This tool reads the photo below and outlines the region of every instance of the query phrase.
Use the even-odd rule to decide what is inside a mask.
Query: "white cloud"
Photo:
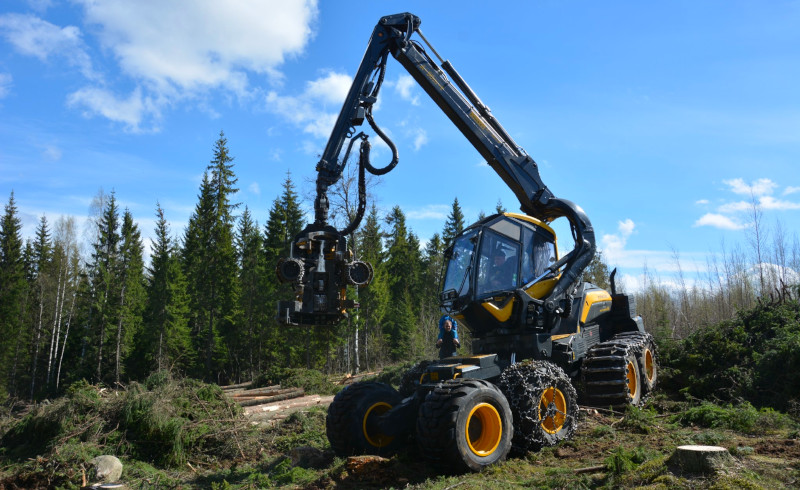
[[[181,1],[143,0],[132,2],[121,0],[73,0],[83,7],[88,32],[95,34],[105,52],[110,53],[123,72],[136,87],[131,95],[123,95],[107,85],[95,85],[82,88],[67,97],[70,105],[84,109],[87,115],[99,115],[123,124],[134,130],[159,119],[162,109],[178,101],[199,98],[212,88],[240,96],[250,96],[249,74],[266,74],[272,82],[279,82],[282,76],[278,69],[287,58],[301,54],[314,34],[313,26],[318,16],[317,0],[233,0],[226,2],[211,0],[196,0],[189,6]],[[80,30],[74,26],[60,27],[32,15],[7,14],[0,16],[0,33],[20,52],[46,61],[55,57],[64,58],[88,79],[96,82],[97,78]],[[42,11],[51,5],[49,0],[29,0],[36,9]]]
[[[147,97],[143,96],[141,88],[137,87],[126,99],[119,98],[112,92],[99,88],[83,88],[69,95],[68,104],[74,107],[84,107],[86,116],[100,115],[115,122],[123,123],[131,130],[135,132],[140,130],[140,124],[145,115],[158,115],[159,111],[154,102]]]
[[[695,202],[695,204],[700,205],[705,205],[709,204],[709,200],[705,199],[700,199]]]
[[[0,32],[17,51],[22,54],[35,57],[43,61],[47,61],[51,58],[63,58],[72,66],[77,67],[86,78],[93,79],[97,78],[97,74],[93,71],[91,60],[81,36],[80,28],[73,26],[60,27],[37,17],[32,15],[11,13],[0,16]]]
[[[294,96],[283,96],[274,91],[269,92],[266,97],[267,108],[283,116],[296,125],[302,128],[304,132],[321,138],[328,137],[335,123],[341,105],[352,82],[351,78],[347,75],[334,72],[330,72],[322,77],[306,83],[305,89],[301,94]]]
[[[317,142],[309,140],[305,140],[300,143],[300,148],[303,153],[307,155],[313,156],[318,158],[323,150],[323,148]]]
[[[52,0],[27,0],[27,2],[32,9],[38,12],[43,12],[50,8],[53,4]]]
[[[416,81],[409,75],[400,75],[398,79],[394,84],[394,88],[403,100],[409,101],[413,105],[417,106],[420,102],[418,93],[413,90],[416,86]]]
[[[432,204],[418,209],[412,209],[406,212],[407,219],[412,220],[425,220],[430,219],[445,220],[451,210],[452,206],[444,204]]]
[[[413,141],[414,150],[417,151],[428,142],[427,132],[422,128],[418,128],[414,133],[414,143]]]
[[[728,214],[747,211],[752,209],[753,203],[745,201],[738,201],[724,204],[718,207],[717,210],[719,213],[723,213]]]
[[[308,97],[320,100],[327,103],[332,103],[338,106],[342,104],[352,84],[352,79],[349,75],[335,72],[330,72],[324,77],[307,83],[306,93]]]
[[[10,92],[10,88],[12,84],[12,75],[4,73],[0,73],[0,99],[4,98]]]
[[[62,155],[62,151],[57,147],[53,145],[46,145],[43,151],[43,156],[47,159],[51,161],[57,161],[61,159]]]
[[[759,203],[762,208],[768,210],[791,210],[800,209],[800,203],[778,200],[771,196],[764,196],[759,199]]]
[[[247,87],[247,70],[279,77],[276,69],[287,57],[301,53],[312,36],[312,25],[317,16],[317,0],[292,1],[270,0],[235,0],[224,2],[213,0],[196,0],[189,6],[181,1],[143,0],[132,2],[124,0],[76,0],[84,6],[87,22],[95,26],[102,44],[114,53],[123,70],[134,79],[145,81],[160,92],[170,87],[185,91],[221,87],[239,93]]]
[[[783,195],[787,195],[800,192],[800,187],[797,187],[789,186],[784,190]]]
[[[704,226],[709,226],[722,229],[733,230],[740,230],[746,227],[744,225],[737,223],[730,218],[721,214],[707,213],[696,221],[694,225],[695,227]]]
[[[254,182],[249,185],[248,189],[251,193],[256,195],[260,195],[260,187],[258,183]]]
[[[628,238],[632,235],[635,228],[634,222],[630,219],[618,222],[618,234],[604,234],[601,239],[602,250],[606,260],[610,263],[620,263],[624,258],[627,253],[624,249],[627,243]]]
[[[762,178],[748,185],[740,177],[735,179],[725,180],[722,182],[730,187],[732,192],[739,194],[759,196],[772,194],[777,185],[776,183],[766,178]]]

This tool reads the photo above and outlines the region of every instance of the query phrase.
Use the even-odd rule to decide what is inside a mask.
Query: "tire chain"
[[[573,403],[577,400],[577,396],[569,378],[562,369],[549,362],[525,361],[510,366],[502,372],[498,385],[508,400],[514,420],[514,436],[512,442],[512,448],[517,453],[523,454],[529,451],[536,451],[559,442],[545,438],[545,432],[541,429],[542,419],[549,415],[544,413],[541,420],[538,411],[541,394],[549,387],[554,387],[556,378],[565,382],[565,389],[572,391],[564,395]],[[569,413],[565,414],[567,418],[563,424],[568,430],[560,440],[568,439],[573,435],[577,425],[577,406],[574,407],[575,414]]]
[[[653,361],[656,365],[656,370],[658,357],[657,346],[651,333],[635,331],[634,332],[624,332],[616,335],[613,339],[629,339],[633,341],[632,350],[639,362],[640,374],[643,380],[646,375],[645,370],[645,364],[642,355],[646,348],[649,348],[653,356]],[[644,381],[641,385],[642,393],[639,405],[643,405],[653,390],[649,389]]]
[[[629,391],[627,383],[627,365],[626,358],[633,353],[638,362],[642,353],[648,344],[656,360],[656,347],[651,334],[637,331],[619,333],[607,341],[599,343],[591,347],[583,361],[581,371],[581,382],[583,394],[583,403],[597,407],[622,406],[629,404]],[[642,394],[638,405],[643,404],[648,394],[643,382],[639,384]],[[594,390],[601,387],[607,388],[599,392]],[[642,376],[643,367],[640,362],[640,376]],[[614,387],[619,389],[614,392]]]

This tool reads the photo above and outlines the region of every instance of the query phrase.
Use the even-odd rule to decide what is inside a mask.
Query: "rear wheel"
[[[513,416],[514,428],[513,449],[520,452],[537,451],[544,447],[554,445],[571,437],[577,428],[578,416],[577,394],[569,378],[561,368],[551,363],[543,361],[527,361],[509,366],[501,376],[499,385],[509,402]]]
[[[654,340],[650,334],[646,334],[646,338],[639,358],[640,369],[642,377],[643,387],[644,391],[643,395],[647,395],[654,390],[657,384],[658,372],[656,350]]]
[[[511,447],[513,428],[511,412],[506,398],[495,385],[483,380],[448,380],[435,388],[420,406],[417,424],[417,439],[423,454],[427,458],[442,464],[444,469],[455,472],[477,471],[505,459]]]
[[[641,352],[639,338],[623,334],[615,337],[608,341],[594,345],[588,352],[581,369],[583,396],[586,404],[600,407],[634,405],[641,405],[644,388],[640,367],[640,360],[636,353]]]
[[[401,396],[392,388],[385,384],[373,382],[361,382],[349,386],[337,394],[328,409],[326,420],[326,433],[332,448],[337,455],[343,457],[363,454],[390,455],[403,445],[404,439],[383,434],[377,426],[376,419],[401,402]]]
[[[656,344],[651,334],[637,331],[620,333],[613,338],[616,340],[623,340],[629,342],[631,346],[631,350],[635,355],[638,361],[640,374],[641,373],[642,399],[655,390],[657,383],[658,373]]]
[[[641,374],[639,367],[639,362],[634,354],[629,354],[626,358],[626,376],[628,396],[628,402],[633,405],[640,405],[643,390]]]

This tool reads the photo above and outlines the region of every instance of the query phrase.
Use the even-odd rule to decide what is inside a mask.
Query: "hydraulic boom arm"
[[[292,249],[292,256],[278,264],[278,274],[282,281],[295,283],[298,301],[279,303],[279,315],[286,323],[317,324],[335,323],[344,317],[346,308],[356,305],[343,299],[346,284],[366,284],[371,279],[372,267],[362,262],[348,262],[345,237],[358,227],[366,206],[364,171],[382,176],[398,164],[397,148],[373,120],[372,110],[383,81],[387,61],[390,54],[400,63],[466,137],[515,194],[524,213],[547,222],[563,216],[570,222],[576,247],[564,262],[560,279],[543,304],[551,312],[591,261],[595,250],[595,239],[591,223],[580,207],[565,199],[556,198],[542,181],[535,161],[519,147],[448,61],[442,60],[420,31],[420,18],[408,13],[382,17],[374,29],[363,58],[317,167],[315,221],[296,237]],[[340,179],[355,140],[361,140],[359,167],[359,208],[356,217],[344,230],[338,231],[328,223],[328,189]],[[392,161],[383,168],[374,168],[369,161],[369,144],[365,135],[355,131],[365,118],[377,135],[387,143],[392,152]],[[416,32],[440,63],[434,61],[419,42],[411,38]],[[349,140],[347,148],[341,158],[345,143]]]

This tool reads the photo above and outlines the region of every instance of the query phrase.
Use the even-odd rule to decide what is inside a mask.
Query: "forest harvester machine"
[[[278,318],[287,325],[337,325],[357,303],[346,298],[347,285],[367,286],[373,275],[371,264],[354,259],[345,238],[358,227],[366,209],[365,172],[383,176],[398,164],[397,148],[374,120],[372,111],[382,85],[389,54],[401,64],[470,142],[519,199],[522,213],[492,214],[463,230],[446,251],[440,306],[472,333],[472,354],[418,364],[405,375],[399,390],[377,382],[355,383],[339,393],[328,408],[327,435],[337,455],[390,454],[414,437],[424,456],[457,471],[481,469],[505,458],[512,448],[520,452],[540,449],[571,437],[577,426],[578,402],[603,407],[639,404],[656,385],[657,372],[655,345],[635,310],[634,297],[616,292],[612,272],[610,293],[580,278],[595,254],[594,230],[584,211],[571,201],[555,197],[541,179],[537,164],[511,137],[451,65],[443,60],[420,31],[420,18],[404,12],[379,19],[317,167],[315,220],[294,238],[289,257],[281,259],[276,270],[281,281],[294,284],[296,299],[278,303]],[[355,141],[360,141],[358,164],[359,205],[355,218],[342,231],[329,224],[327,190],[340,179]],[[379,169],[370,164],[368,136],[355,130],[366,120],[376,135],[392,150],[392,161]],[[570,224],[575,248],[559,258],[555,233],[548,223],[563,216]],[[502,272],[492,257],[505,255]]]

